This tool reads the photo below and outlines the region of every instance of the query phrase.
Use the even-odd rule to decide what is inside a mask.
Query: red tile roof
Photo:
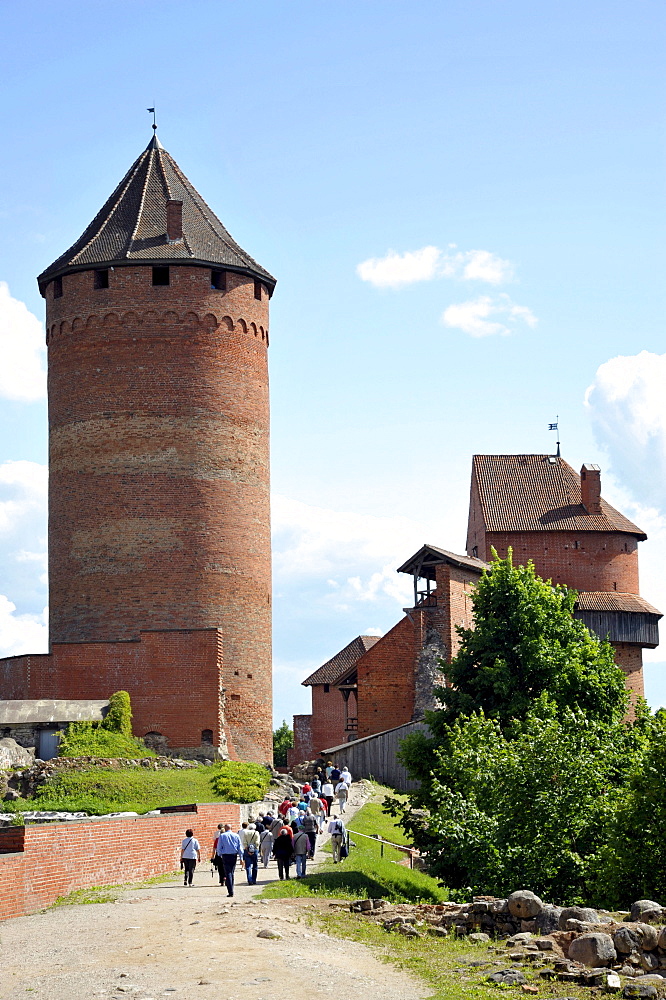
[[[358,660],[377,642],[380,637],[364,635],[357,637],[333,657],[309,676],[302,682],[302,686],[313,686],[327,683],[334,684],[353,668]]]
[[[661,613],[641,597],[632,594],[616,592],[579,592],[576,602],[576,609],[582,611],[599,611],[606,612],[621,611],[657,615],[662,618]]]
[[[647,537],[644,532],[602,498],[601,503],[602,514],[588,514],[581,501],[580,476],[563,459],[541,454],[522,455],[477,455],[473,457],[472,480],[478,488],[485,530],[491,532],[534,531],[578,531],[625,532],[643,539]]]

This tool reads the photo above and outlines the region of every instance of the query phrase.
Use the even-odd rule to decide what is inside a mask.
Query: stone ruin
[[[519,890],[504,898],[477,895],[471,903],[413,904],[392,904],[380,899],[363,899],[348,904],[351,911],[376,920],[386,931],[416,938],[428,935],[465,937],[471,942],[507,956],[512,965],[489,974],[488,981],[506,985],[524,985],[524,992],[538,992],[529,983],[521,967],[530,966],[542,979],[598,987],[630,997],[664,997],[666,993],[666,909],[652,900],[637,900],[628,912],[615,913],[578,906],[562,907],[546,903],[529,890]],[[504,961],[494,961],[497,966],[506,965]]]

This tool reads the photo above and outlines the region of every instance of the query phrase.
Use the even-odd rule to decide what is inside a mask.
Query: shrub
[[[111,695],[109,702],[109,710],[102,723],[102,728],[109,731],[119,733],[125,736],[132,737],[132,716],[130,698],[129,694],[125,691],[118,691]]]
[[[119,758],[132,759],[158,756],[155,752],[147,747],[142,740],[104,728],[97,723],[87,722],[71,722],[60,740],[59,756],[68,757],[83,757],[87,756],[107,758]]]
[[[269,771],[263,765],[233,761],[225,761],[216,765],[211,776],[211,784],[217,796],[223,800],[244,803],[254,802],[262,799],[269,785],[271,776]]]

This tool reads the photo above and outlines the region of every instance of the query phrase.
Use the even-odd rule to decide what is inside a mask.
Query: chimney
[[[183,202],[179,200],[168,200],[166,205],[167,211],[167,237],[170,242],[175,242],[181,240],[183,236],[182,221],[182,208]]]
[[[582,503],[588,514],[602,514],[601,503],[600,466],[591,464],[584,464],[581,469],[581,497]]]

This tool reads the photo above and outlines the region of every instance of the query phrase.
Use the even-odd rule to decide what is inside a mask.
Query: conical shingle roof
[[[41,294],[50,280],[68,272],[128,264],[165,265],[192,264],[236,271],[261,279],[272,293],[277,281],[236,243],[216,216],[182,172],[174,160],[154,136],[97,215],[77,241],[38,277]],[[170,242],[167,237],[167,204],[169,200],[182,201],[183,239]]]

